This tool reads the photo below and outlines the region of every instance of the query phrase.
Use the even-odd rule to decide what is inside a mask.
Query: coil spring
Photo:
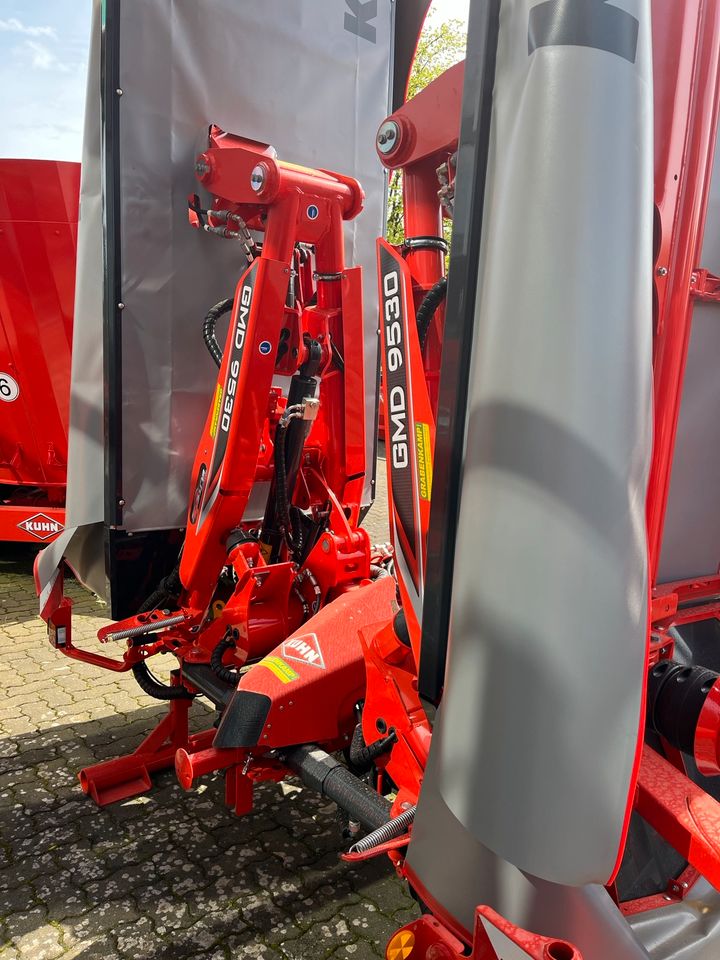
[[[349,853],[365,853],[377,846],[401,836],[414,819],[417,807],[413,805],[402,813],[374,831],[364,837],[350,847]]]

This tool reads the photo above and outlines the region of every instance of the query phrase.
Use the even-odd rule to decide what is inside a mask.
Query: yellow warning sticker
[[[418,422],[415,427],[416,435],[416,446],[418,466],[419,490],[421,498],[427,501],[431,499],[432,477],[432,454],[429,424]]]
[[[223,390],[221,386],[217,384],[210,430],[210,435],[213,439],[216,433],[220,415],[222,402]]]
[[[259,662],[258,666],[264,666],[268,669],[279,679],[284,683],[288,683],[298,679],[299,676],[292,667],[279,657],[275,656],[268,656]]]

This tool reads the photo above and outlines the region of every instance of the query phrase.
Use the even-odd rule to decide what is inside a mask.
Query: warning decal
[[[419,490],[421,498],[427,501],[431,499],[432,477],[432,458],[430,432],[429,425],[425,423],[417,422],[415,427],[416,437],[416,447],[418,466],[418,474]]]
[[[285,641],[282,646],[282,653],[285,658],[317,667],[321,669],[325,669],[325,665],[324,660],[317,635],[313,633],[308,634]]]
[[[219,383],[216,387],[216,393],[213,407],[213,411],[210,430],[210,435],[213,439],[215,437],[220,416],[222,402],[223,390]]]
[[[268,656],[259,662],[257,666],[263,666],[270,670],[282,683],[289,683],[298,679],[299,675],[283,660],[279,657],[275,656]]]

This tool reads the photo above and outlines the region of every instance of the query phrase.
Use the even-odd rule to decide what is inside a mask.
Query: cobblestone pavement
[[[384,858],[359,868],[339,861],[340,842],[333,805],[293,785],[264,785],[258,789],[255,814],[235,819],[224,807],[222,778],[207,778],[199,789],[184,794],[171,772],[157,775],[152,793],[100,810],[81,792],[75,775],[81,767],[131,751],[164,712],[128,678],[65,659],[50,648],[37,615],[31,572],[33,551],[3,544],[0,548],[0,959],[146,960],[258,958],[345,958],[357,960],[381,956],[388,935],[417,914],[414,904]],[[91,646],[105,609],[73,584],[68,591],[76,600],[74,627],[78,642]],[[369,525],[375,538],[387,539],[382,502],[375,505]],[[196,726],[203,725],[203,705],[196,703],[191,710]]]

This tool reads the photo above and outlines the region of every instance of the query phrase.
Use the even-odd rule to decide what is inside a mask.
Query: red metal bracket
[[[192,701],[188,699],[179,699],[170,702],[168,713],[133,753],[83,769],[79,775],[81,787],[100,807],[138,795],[151,789],[151,773],[174,767],[176,752],[180,749],[193,753],[203,750],[211,745],[216,732],[214,727],[190,737],[188,730],[188,713]]]
[[[716,276],[706,269],[696,269],[691,276],[691,293],[694,298],[706,302],[720,303],[720,277]]]

